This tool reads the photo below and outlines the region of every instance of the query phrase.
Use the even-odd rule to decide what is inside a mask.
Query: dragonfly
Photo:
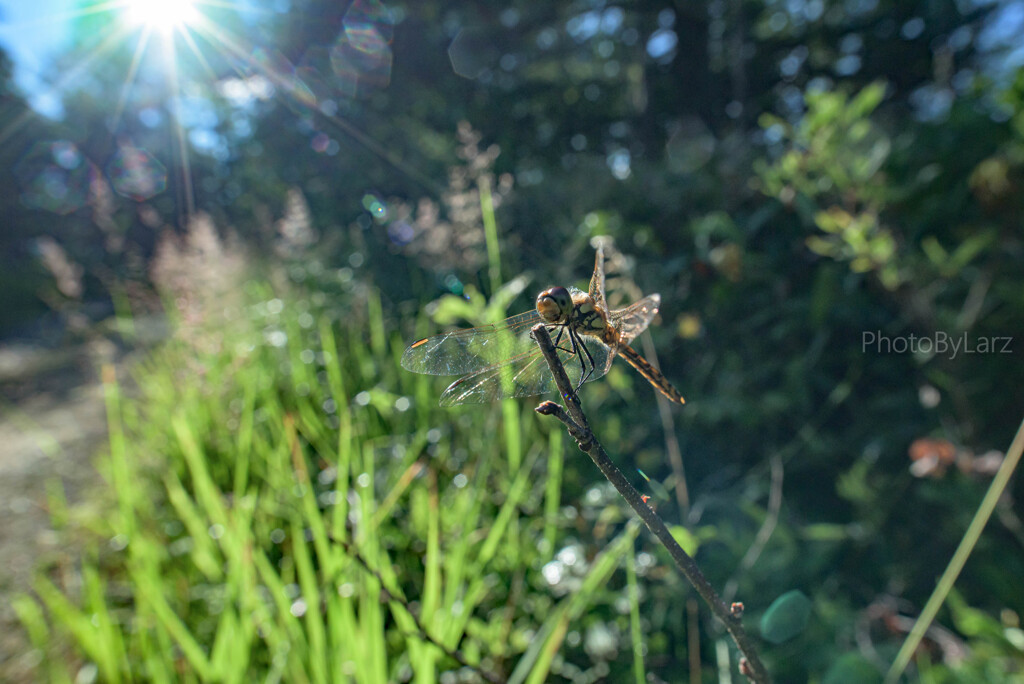
[[[578,390],[586,382],[602,377],[608,372],[615,357],[620,356],[671,401],[684,405],[685,399],[655,367],[628,345],[648,327],[658,311],[660,295],[652,294],[622,309],[609,311],[606,300],[603,247],[598,246],[589,292],[559,286],[548,288],[538,295],[535,309],[494,324],[444,333],[416,341],[405,350],[400,364],[409,371],[440,376],[462,375],[441,394],[440,406],[485,403],[504,398],[527,397],[557,391],[554,379],[530,331],[539,324],[544,324],[552,337],[559,357],[570,379]]]

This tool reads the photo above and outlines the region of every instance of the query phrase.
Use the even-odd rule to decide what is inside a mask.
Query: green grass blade
[[[612,541],[590,567],[579,589],[560,603],[544,622],[530,646],[520,659],[508,680],[508,684],[536,684],[546,681],[553,661],[572,621],[576,620],[593,600],[598,589],[603,586],[626,554],[633,552],[633,546],[640,529],[639,520],[631,519],[619,537]]]
[[[530,480],[530,473],[539,453],[534,453],[519,470],[511,486],[507,497],[499,512],[477,557],[477,563],[480,571],[488,564],[493,557],[517,509],[529,490]]]
[[[1024,422],[1022,422],[1003,461],[961,541],[937,585],[899,651],[885,678],[886,684],[894,684],[903,672],[949,593],[978,540],[1018,464],[1024,451]]]
[[[233,485],[234,498],[239,499],[244,495],[249,483],[249,471],[254,435],[255,404],[257,388],[251,378],[247,378],[243,391],[243,402],[239,417],[239,423],[236,435],[236,454]]]
[[[293,519],[291,529],[293,543],[292,547],[304,606],[304,615],[307,632],[309,636],[309,650],[308,659],[312,680],[318,684],[326,684],[328,659],[322,615],[320,609],[321,596],[319,586],[311,557],[304,541],[304,531],[299,519]]]
[[[630,629],[633,658],[633,667],[634,677],[637,684],[644,684],[646,679],[643,656],[643,641],[639,608],[639,593],[635,565],[635,555],[632,551],[625,554],[627,587],[630,607]]]
[[[197,501],[212,522],[226,527],[228,522],[225,506],[221,495],[206,466],[207,460],[200,449],[195,434],[184,415],[180,413],[172,417],[171,422],[173,432],[177,439],[190,474]]]
[[[13,599],[11,605],[19,621],[25,629],[30,641],[36,648],[45,651],[50,639],[50,631],[43,612],[37,601],[26,595],[19,595]]]
[[[106,363],[101,371],[107,415],[108,431],[110,473],[117,496],[120,518],[121,532],[131,540],[134,536],[135,526],[135,491],[131,475],[134,471],[127,456],[127,448],[121,414],[120,391],[114,367]]]
[[[500,247],[498,237],[498,229],[495,214],[494,205],[489,175],[483,175],[477,180],[481,209],[481,216],[484,227],[485,239],[487,249],[489,281],[492,293],[497,292],[501,285],[501,264]]]
[[[169,472],[164,475],[164,483],[170,503],[189,535],[192,546],[190,553],[195,566],[212,582],[222,579],[222,557],[209,533],[209,521],[202,514],[186,491],[175,473]]]
[[[549,560],[553,557],[558,530],[558,521],[561,505],[561,491],[564,460],[563,434],[561,430],[551,430],[549,436],[547,470],[547,477],[545,483],[544,530],[544,544],[545,558]]]
[[[112,681],[121,681],[121,675],[116,663],[111,660],[109,645],[106,640],[106,635],[99,630],[86,612],[78,608],[54,585],[47,579],[41,576],[36,578],[33,586],[48,611],[67,629],[86,655],[95,662],[102,678]]]

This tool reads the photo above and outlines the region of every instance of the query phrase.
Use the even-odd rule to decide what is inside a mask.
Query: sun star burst
[[[125,6],[127,19],[132,24],[163,32],[169,32],[183,27],[194,21],[198,16],[198,11],[195,5],[195,0],[128,0]]]

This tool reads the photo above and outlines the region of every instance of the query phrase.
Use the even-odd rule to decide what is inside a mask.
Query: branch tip
[[[554,401],[547,400],[538,405],[535,410],[538,413],[542,415],[553,415],[558,410],[558,406]]]

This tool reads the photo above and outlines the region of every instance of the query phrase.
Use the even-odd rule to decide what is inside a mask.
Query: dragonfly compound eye
[[[565,287],[554,287],[543,292],[538,296],[536,306],[538,313],[546,323],[554,323],[563,322],[572,309],[572,299]]]

